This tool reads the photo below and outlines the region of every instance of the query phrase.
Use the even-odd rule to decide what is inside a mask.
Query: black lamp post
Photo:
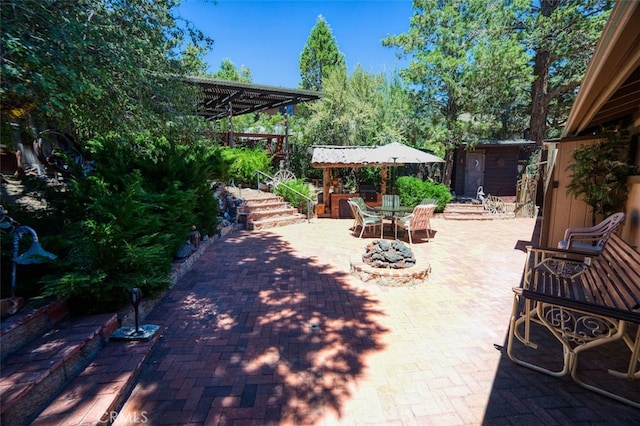
[[[134,308],[135,322],[135,328],[134,335],[140,335],[139,324],[139,305],[141,298],[141,290],[138,288],[134,288],[130,290],[131,302]]]
[[[139,325],[139,306],[142,299],[142,292],[140,288],[133,288],[129,290],[130,296],[130,300],[134,309],[134,315],[135,327],[125,326],[119,328],[114,331],[110,337],[113,340],[148,340],[152,338],[159,329],[158,325],[147,324]]]

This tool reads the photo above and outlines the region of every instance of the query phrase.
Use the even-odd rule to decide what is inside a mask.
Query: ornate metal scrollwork
[[[544,317],[547,322],[562,335],[567,342],[572,342],[577,345],[581,345],[591,341],[615,335],[618,332],[619,322],[605,317],[575,311],[565,308],[552,305],[544,305]]]

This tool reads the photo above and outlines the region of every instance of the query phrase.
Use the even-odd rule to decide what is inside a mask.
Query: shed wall
[[[498,146],[494,147],[490,146],[486,146],[475,150],[477,152],[484,151],[485,155],[483,186],[484,193],[499,196],[515,196],[518,176],[518,156],[520,148],[516,146]],[[465,191],[466,171],[466,150],[462,148],[457,148],[455,157],[454,180],[452,187],[456,194],[471,197],[476,197],[475,189],[472,193]]]

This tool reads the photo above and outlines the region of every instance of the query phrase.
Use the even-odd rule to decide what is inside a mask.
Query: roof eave
[[[640,2],[624,2],[617,2],[612,11],[586,73],[562,134],[562,138],[577,135],[588,128],[594,117],[616,91],[640,65],[640,8]]]

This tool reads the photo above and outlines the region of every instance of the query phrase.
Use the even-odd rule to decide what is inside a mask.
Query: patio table
[[[373,209],[377,212],[381,214],[385,219],[390,219],[392,227],[394,230],[394,236],[397,240],[397,231],[395,227],[395,221],[399,214],[403,216],[409,213],[413,212],[413,207],[407,206],[384,206],[374,206]]]

